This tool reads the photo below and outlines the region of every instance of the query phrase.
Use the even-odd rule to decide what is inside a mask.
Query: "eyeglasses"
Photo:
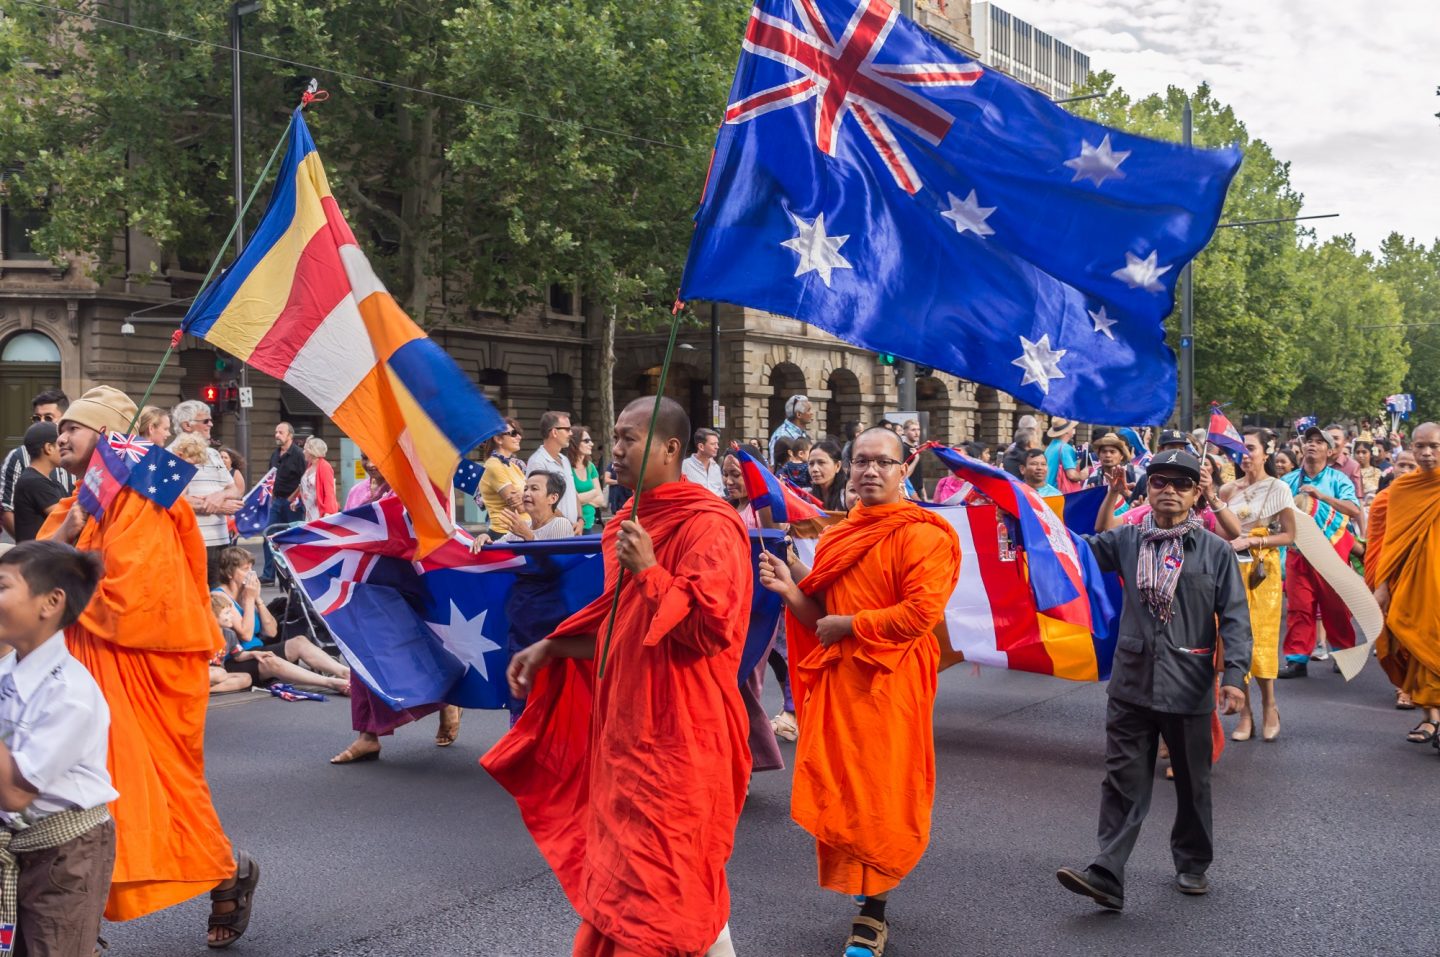
[[[887,472],[905,463],[900,461],[888,458],[871,459],[859,458],[854,458],[851,463],[853,473],[862,474],[874,468],[882,473]]]
[[[517,438],[523,438],[523,434],[517,429],[512,429],[503,433],[504,436]]]
[[[47,422],[53,422],[56,420],[56,416],[51,413],[46,413],[44,414],[32,414],[31,419],[32,423]]]
[[[581,444],[593,444],[593,438],[589,436],[585,436],[580,440]]]
[[[191,420],[196,424],[213,424],[213,418],[204,418],[203,419],[199,419]]]
[[[553,429],[554,431],[571,432],[573,427],[569,426],[555,426]]]
[[[1172,488],[1178,492],[1187,492],[1195,488],[1198,483],[1190,477],[1182,476],[1151,475],[1148,479],[1148,486],[1157,490]]]

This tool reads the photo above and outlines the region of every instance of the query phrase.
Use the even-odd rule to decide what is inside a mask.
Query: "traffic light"
[[[212,383],[204,385],[201,392],[201,400],[214,407],[219,399],[219,387],[215,384]]]
[[[894,354],[879,353],[877,355],[877,359],[880,365],[887,366],[893,366],[897,363],[897,358]]]
[[[238,414],[240,408],[238,383],[232,379],[224,388],[224,412],[234,414]]]

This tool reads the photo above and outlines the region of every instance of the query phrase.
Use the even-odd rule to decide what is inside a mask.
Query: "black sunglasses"
[[[501,434],[510,437],[523,438],[523,434],[519,430],[515,429],[514,428]]]
[[[1188,492],[1197,486],[1197,481],[1189,477],[1181,476],[1151,475],[1148,479],[1148,485],[1154,489],[1161,490],[1168,488],[1172,488],[1178,492]]]

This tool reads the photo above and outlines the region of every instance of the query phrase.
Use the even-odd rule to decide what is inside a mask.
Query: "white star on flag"
[[[148,491],[151,496],[157,493],[157,488],[153,485],[148,487]]]
[[[1062,164],[1076,171],[1071,182],[1076,182],[1085,179],[1091,180],[1097,187],[1103,184],[1107,178],[1125,178],[1125,174],[1118,167],[1130,155],[1131,151],[1114,151],[1111,146],[1110,135],[1106,134],[1097,148],[1082,138],[1081,153],[1076,157],[1066,161]]]
[[[174,468],[176,464],[176,460],[172,458],[167,461],[167,467]]]
[[[1142,288],[1149,292],[1162,292],[1165,286],[1159,281],[1159,277],[1170,271],[1174,266],[1158,266],[1158,252],[1153,250],[1144,260],[1126,251],[1126,266],[1113,272],[1112,276],[1123,281],[1131,288]]]
[[[155,463],[151,463],[147,466],[149,471],[153,472],[157,470],[157,466]]]
[[[1012,364],[1021,368],[1025,373],[1020,385],[1036,384],[1048,395],[1050,379],[1066,377],[1058,367],[1059,360],[1065,356],[1068,350],[1051,349],[1048,332],[1036,342],[1032,342],[1024,336],[1020,336],[1022,356],[1012,360]]]
[[[980,207],[976,195],[976,191],[972,189],[967,198],[962,201],[952,193],[947,193],[951,208],[941,212],[941,216],[952,221],[958,233],[962,234],[968,230],[981,237],[993,235],[995,230],[987,225],[986,221],[997,207]]]
[[[500,646],[483,634],[483,627],[489,609],[484,609],[474,618],[466,618],[452,599],[450,603],[449,619],[447,623],[427,622],[439,637],[444,647],[460,661],[475,668],[485,679],[489,680],[485,655],[489,652],[499,650]]]
[[[852,269],[852,265],[838,253],[838,249],[848,240],[849,235],[831,236],[826,234],[823,218],[824,214],[820,212],[812,223],[806,221],[792,213],[788,214],[799,231],[797,236],[780,244],[798,253],[800,258],[794,275],[798,277],[810,271],[816,271],[828,289],[831,284],[831,274],[834,269]]]
[[[1097,333],[1102,333],[1114,341],[1115,336],[1111,329],[1118,321],[1108,317],[1105,306],[1101,306],[1098,312],[1086,310],[1093,323],[1093,330]]]
[[[180,478],[180,475],[177,473],[173,473],[171,476],[171,480],[176,480],[177,482]]]

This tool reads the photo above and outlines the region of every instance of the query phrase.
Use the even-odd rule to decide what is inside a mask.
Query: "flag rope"
[[[246,214],[257,196],[282,148],[286,144],[293,121],[293,114],[262,170],[244,204],[238,212],[229,232],[213,260],[192,302],[198,302],[210,284],[221,262],[233,241]],[[178,347],[183,333],[183,329],[176,329],[172,335],[169,343],[150,381],[127,429],[127,433],[132,433],[144,408],[147,404],[170,357]],[[309,103],[311,99],[305,99],[304,103]]]
[[[631,500],[630,521],[638,521],[638,503],[644,487],[644,471],[647,465],[656,424],[672,358],[675,349],[681,311],[685,304],[677,299],[673,308],[668,340],[656,389],[656,394],[648,429],[635,490]],[[618,611],[620,593],[625,581],[625,569],[620,566],[607,624],[606,633],[597,668],[597,680],[603,679],[613,636],[613,631]]]

